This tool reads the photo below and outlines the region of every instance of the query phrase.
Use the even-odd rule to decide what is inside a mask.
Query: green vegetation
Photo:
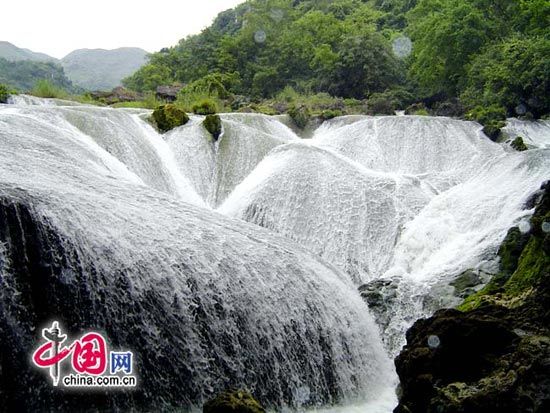
[[[158,128],[161,132],[166,132],[176,127],[184,125],[189,121],[189,118],[185,112],[176,106],[172,104],[165,104],[167,105],[162,105],[153,111],[152,117],[156,124]]]
[[[63,89],[55,85],[51,82],[47,80],[43,79],[37,81],[30,92],[32,95],[43,98],[54,98],[63,99],[68,97],[68,93]]]
[[[29,91],[34,87],[36,82],[40,80],[47,79],[49,83],[57,88],[65,90],[68,93],[77,93],[81,91],[74,87],[70,80],[66,77],[62,67],[52,62],[24,61],[9,61],[0,57],[0,83],[5,84],[12,88],[25,92]]]
[[[10,95],[16,93],[5,85],[4,84],[0,84],[0,103],[7,103],[7,101]]]
[[[506,115],[506,111],[504,108],[497,105],[493,105],[487,107],[477,106],[465,115],[468,120],[474,120],[480,123],[484,126],[483,131],[487,136],[493,140],[496,140],[500,135],[501,130],[505,125]]]
[[[326,114],[328,118],[338,113],[391,114],[414,103],[424,103],[412,113],[424,115],[428,113],[461,116],[465,109],[472,113],[471,119],[484,119],[485,130],[494,140],[499,134],[502,116],[522,115],[540,117],[550,112],[550,61],[547,57],[550,53],[550,5],[547,0],[392,0],[248,0],[234,9],[220,13],[212,25],[201,33],[181,40],[177,46],[152,54],[148,63],[123,82],[126,86],[139,92],[154,91],[157,86],[178,83],[186,85],[177,103],[188,111],[207,98],[216,101],[217,110],[259,111],[265,113],[283,113],[294,108],[307,107],[313,116]],[[331,104],[306,102],[320,97]],[[491,115],[482,113],[481,108],[490,108]],[[407,48],[409,37],[413,46]]]
[[[215,141],[218,139],[222,132],[222,125],[220,115],[210,114],[205,117],[203,124],[207,131],[211,134]]]

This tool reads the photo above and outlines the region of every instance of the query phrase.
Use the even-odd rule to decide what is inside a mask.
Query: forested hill
[[[125,86],[138,91],[154,90],[157,86],[177,82],[187,84],[205,77],[219,80],[228,92],[259,98],[271,97],[289,85],[301,93],[327,92],[334,96],[363,99],[375,94],[384,93],[407,100],[460,98],[466,106],[491,106],[497,111],[532,113],[537,117],[550,112],[550,58],[550,1],[542,0],[249,0],[234,9],[220,13],[212,25],[201,33],[181,40],[177,46],[163,49],[152,55],[150,63],[125,80]]]

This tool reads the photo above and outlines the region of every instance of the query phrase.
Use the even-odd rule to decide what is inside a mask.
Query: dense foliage
[[[469,110],[481,106],[497,106],[505,110],[507,115],[530,113],[537,117],[550,112],[549,89],[550,2],[546,0],[255,0],[249,0],[234,9],[220,13],[212,25],[201,33],[181,40],[178,45],[151,55],[149,63],[124,81],[126,86],[138,91],[154,90],[157,86],[177,82],[197,86],[197,82],[210,85],[213,78],[217,78],[222,87],[206,93],[246,95],[255,98],[270,98],[289,87],[306,94],[322,92],[339,97],[374,100],[370,107],[383,111],[401,108],[415,101],[423,101],[430,106],[447,99],[460,97]],[[398,38],[412,39],[412,54],[394,49]]]
[[[176,46],[151,55],[151,62],[125,81],[125,85],[138,91],[151,90],[159,85],[174,82],[189,83],[214,73],[222,73],[234,77],[228,88],[231,93],[265,98],[270,97],[288,85],[302,91],[325,91],[337,96],[364,98],[374,92],[381,92],[404,81],[404,64],[392,54],[390,39],[397,31],[390,29],[383,31],[378,30],[379,22],[385,14],[368,3],[357,0],[330,1],[253,0],[220,14],[211,27],[205,30],[201,34],[184,39]]]
[[[66,76],[62,67],[56,63],[50,62],[43,62],[26,60],[24,61],[9,61],[0,57],[0,82],[8,85],[11,87],[23,92],[29,91],[34,87],[37,80],[46,79],[56,87],[69,92],[74,92],[78,91]]]

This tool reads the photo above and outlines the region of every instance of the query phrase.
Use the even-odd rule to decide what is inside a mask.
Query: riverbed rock
[[[234,391],[227,391],[222,393],[215,398],[207,402],[203,407],[203,413],[265,413],[265,409],[253,397],[249,392],[242,390],[238,390]]]

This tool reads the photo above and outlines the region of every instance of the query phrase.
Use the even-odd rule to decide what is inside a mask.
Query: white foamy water
[[[34,98],[18,97],[13,105],[0,105],[0,206],[23,222],[27,209],[42,233],[54,233],[52,247],[61,258],[51,282],[70,285],[78,291],[85,285],[95,305],[88,322],[102,323],[114,314],[120,329],[132,324],[146,338],[132,345],[157,363],[159,347],[171,356],[162,374],[145,373],[144,386],[164,400],[173,400],[192,409],[211,394],[234,384],[246,386],[278,408],[301,412],[312,403],[319,413],[391,412],[395,404],[395,375],[387,354],[394,355],[403,343],[405,330],[418,318],[446,302],[425,306],[426,300],[463,270],[494,264],[497,249],[509,227],[523,221],[533,211],[525,210],[525,201],[550,175],[550,149],[535,149],[519,153],[487,140],[478,124],[443,118],[409,116],[389,117],[350,116],[325,122],[310,140],[302,140],[276,117],[248,114],[223,115],[223,136],[215,143],[195,116],[189,124],[161,136],[144,121],[149,111],[70,106]],[[389,277],[399,284],[390,323],[382,333],[386,350],[382,347],[380,333],[356,289],[362,282]],[[520,131],[529,145],[543,147],[549,138],[544,124],[510,122],[508,130]],[[19,288],[10,271],[11,240],[0,241],[0,271],[13,291]],[[19,295],[0,295],[0,302],[19,305]],[[163,376],[179,379],[177,397]],[[128,297],[121,297],[111,284],[124,284]]]
[[[524,143],[529,147],[542,148],[546,148],[550,147],[550,120],[525,121],[514,118],[507,119],[507,124],[503,131],[512,140],[519,136],[523,138]]]

